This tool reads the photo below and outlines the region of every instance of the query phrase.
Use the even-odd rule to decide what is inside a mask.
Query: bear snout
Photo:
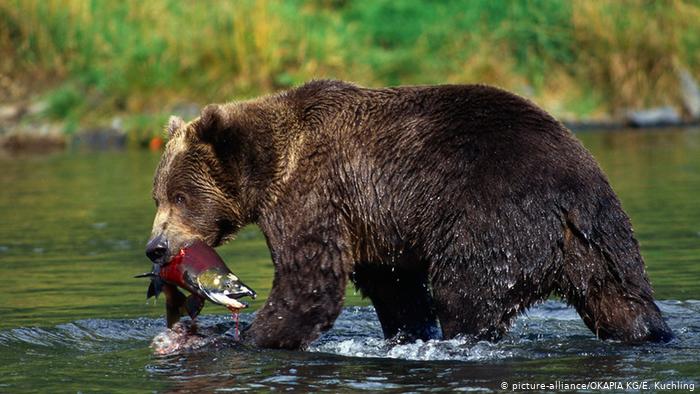
[[[161,234],[151,238],[147,243],[145,252],[147,257],[155,264],[161,264],[165,263],[167,259],[168,249],[168,240]]]

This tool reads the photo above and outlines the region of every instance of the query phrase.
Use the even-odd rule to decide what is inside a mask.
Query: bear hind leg
[[[564,231],[564,263],[559,293],[570,304],[575,308],[589,329],[599,338],[618,340],[629,343],[654,342],[669,342],[673,337],[673,333],[662,318],[660,311],[654,302],[651,286],[644,271],[643,262],[637,246],[630,235],[623,232],[612,233],[613,237],[607,244],[596,243],[584,235],[569,221]],[[615,239],[616,235],[624,236],[623,240]]]
[[[570,291],[566,296],[567,300],[574,306],[588,328],[599,338],[606,339],[619,340],[628,343],[657,342],[668,342],[673,338],[673,334],[664,321],[658,308],[652,300],[629,295],[619,291],[614,283],[605,283],[589,289],[587,295],[579,295],[573,296]]]
[[[364,297],[368,297],[372,302],[382,327],[384,337],[399,342],[411,342],[419,339],[423,340],[436,339],[440,337],[440,330],[438,326],[428,282],[427,272],[379,264],[365,263],[357,265],[353,274],[353,281]]]

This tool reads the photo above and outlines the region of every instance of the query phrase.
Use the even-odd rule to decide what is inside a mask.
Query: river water
[[[143,151],[111,152],[72,152],[41,156],[0,156],[0,392],[97,392],[266,391],[271,389],[301,391],[385,391],[472,390],[485,391],[526,390],[529,384],[557,384],[551,391],[566,384],[587,384],[590,391],[630,384],[656,391],[674,384],[687,388],[700,382],[700,129],[604,133],[583,133],[578,135],[604,168],[633,222],[661,308],[678,338],[669,344],[631,347],[595,339],[572,309],[554,299],[538,306],[517,320],[506,338],[496,344],[457,340],[395,345],[384,342],[372,307],[349,288],[344,311],[333,328],[305,351],[273,351],[244,348],[233,342],[234,324],[223,308],[207,305],[198,327],[203,339],[197,346],[162,356],[154,354],[149,344],[165,331],[162,300],[145,302],[146,281],[130,278],[151,268],[142,253],[154,212],[150,194],[151,178],[159,155]],[[268,294],[273,271],[265,242],[255,227],[248,227],[231,243],[218,249],[223,258],[260,296],[240,318],[244,326]]]

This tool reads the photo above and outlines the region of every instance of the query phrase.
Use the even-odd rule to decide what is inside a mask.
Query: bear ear
[[[225,114],[220,105],[210,104],[205,107],[202,111],[200,117],[197,122],[197,134],[200,140],[204,142],[213,142],[221,129],[225,127]]]
[[[168,134],[169,138],[172,138],[177,131],[181,128],[185,126],[185,123],[183,119],[177,116],[170,116],[166,127]]]
[[[222,158],[227,158],[236,157],[242,146],[242,135],[240,123],[234,117],[230,116],[223,105],[210,104],[203,109],[199,118],[195,123],[196,137],[199,142],[211,145],[216,155]]]

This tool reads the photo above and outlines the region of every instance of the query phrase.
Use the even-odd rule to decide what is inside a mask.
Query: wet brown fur
[[[266,237],[275,268],[271,294],[246,334],[248,340],[263,347],[302,348],[331,326],[341,309],[348,278],[374,303],[386,337],[409,338],[453,337],[459,334],[493,340],[502,336],[513,318],[528,307],[556,292],[574,306],[596,336],[631,342],[669,340],[672,335],[656,307],[629,219],[593,158],[561,124],[527,100],[496,88],[476,85],[368,89],[337,81],[315,81],[289,91],[255,100],[206,107],[199,118],[188,124],[170,120],[172,136],[156,173],[153,195],[160,207],[152,234],[167,237],[171,253],[196,236],[215,246],[231,238],[244,224],[257,223]]]

